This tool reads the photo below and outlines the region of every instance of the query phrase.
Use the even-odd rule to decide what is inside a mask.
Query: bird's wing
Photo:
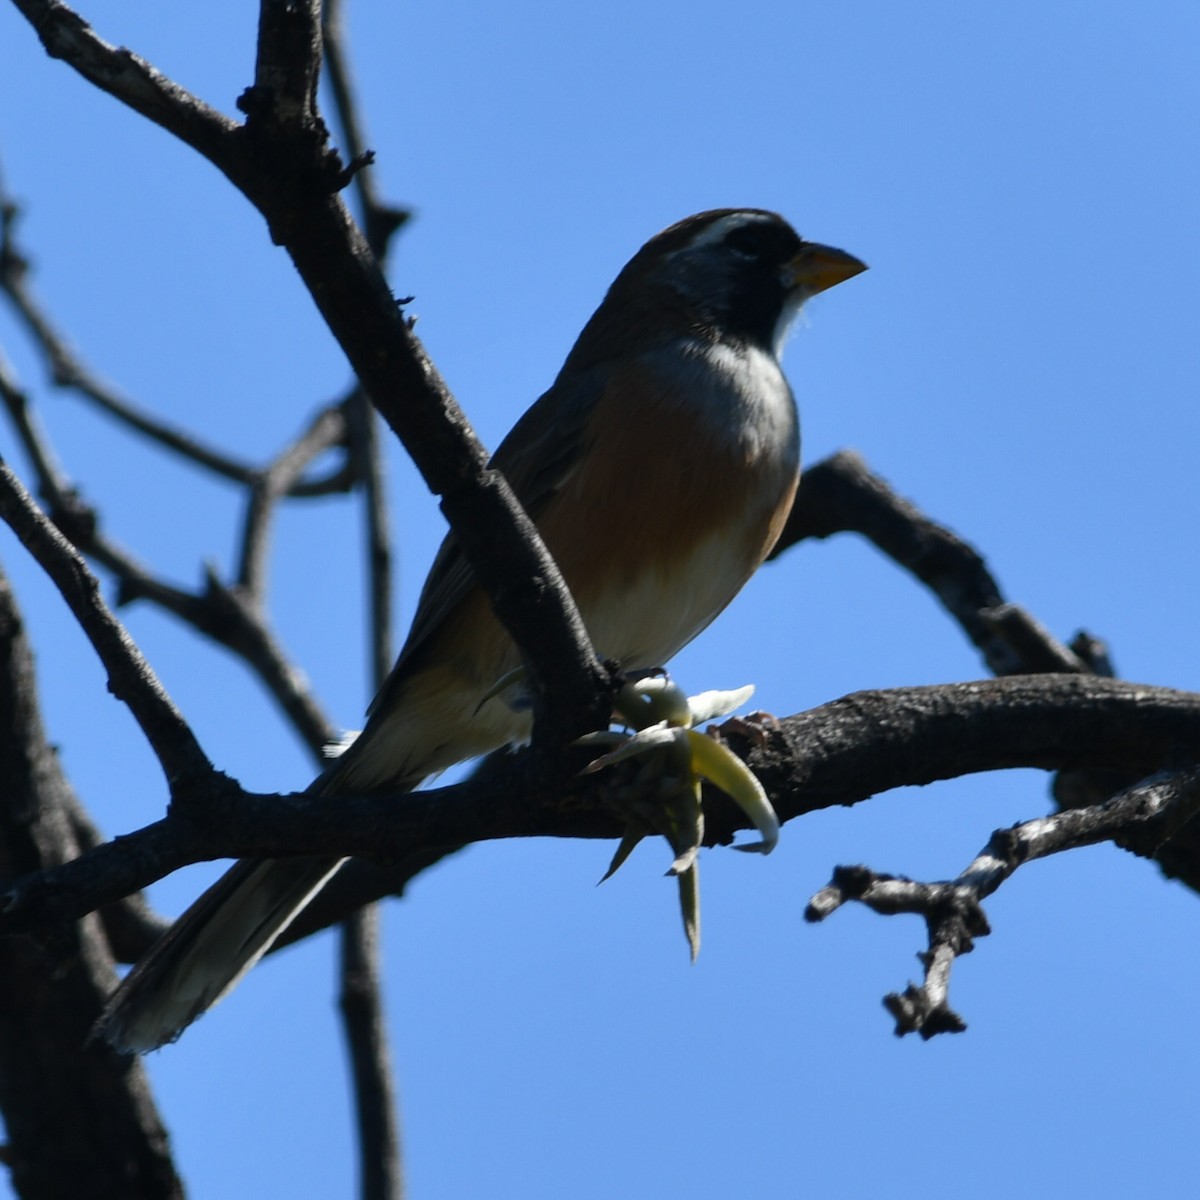
[[[572,474],[584,445],[588,419],[603,388],[607,372],[598,368],[574,376],[568,384],[560,379],[526,411],[496,450],[489,464],[502,472],[530,518],[536,523],[541,512]],[[452,531],[443,541],[424,584],[411,629],[393,669],[368,710],[384,709],[404,678],[404,668],[434,636],[444,620],[475,586],[474,576]]]

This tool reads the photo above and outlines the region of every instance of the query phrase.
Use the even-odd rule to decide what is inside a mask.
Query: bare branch
[[[15,239],[19,208],[0,186],[0,287],[44,358],[53,384],[75,392],[129,429],[221,477],[243,484],[254,484],[261,477],[260,469],[239,461],[138,407],[101,379],[80,357],[32,291],[28,260]],[[36,470],[42,498],[63,497],[71,486],[48,452],[45,436],[33,419],[28,400],[9,370],[0,379],[0,391]],[[293,496],[313,496],[346,489],[344,479],[337,473],[323,480],[293,480],[289,490]]]
[[[951,531],[935,523],[897,495],[853,453],[842,452],[807,469],[781,548],[805,537],[826,537],[841,531],[859,532],[933,591],[996,672],[1088,671],[1108,678],[1116,674],[1106,645],[1088,632],[1078,633],[1067,648],[1026,611],[1006,602],[980,554]],[[1085,807],[1101,803],[1157,765],[1149,762],[1131,775],[1083,768],[1062,770],[1053,781],[1053,797],[1062,808]],[[1165,874],[1200,892],[1200,824],[1199,820],[1186,827],[1153,854]]]
[[[382,917],[378,904],[370,903],[350,915],[343,924],[340,937],[341,1009],[351,1064],[359,1144],[361,1191],[364,1200],[400,1200],[404,1193],[397,1092],[383,1011],[379,926]],[[369,638],[374,688],[382,686],[393,661],[391,573],[392,551],[387,505],[385,464],[380,445],[379,420],[361,388],[348,402],[353,455],[363,486],[363,515],[366,534],[366,556],[370,605]]]
[[[27,398],[8,366],[0,359],[0,393],[34,466],[54,524],[79,550],[113,573],[118,581],[118,605],[148,599],[239,655],[258,673],[272,695],[299,730],[316,756],[337,731],[323,713],[302,674],[291,664],[271,632],[261,608],[251,593],[227,586],[210,572],[204,593],[189,592],[154,576],[127,551],[101,532],[99,518],[70,484],[59,464]],[[328,414],[319,417],[294,451],[285,451],[276,467],[269,470],[265,489],[283,488],[305,458],[344,436],[344,421]],[[247,535],[256,545],[242,556],[265,551],[265,514],[270,509],[263,504],[250,519],[251,531]],[[298,484],[294,490],[316,493],[317,487]],[[250,479],[259,473],[247,469]]]
[[[278,642],[258,603],[239,588],[226,586],[210,571],[207,581],[208,587],[202,602],[198,602],[193,612],[195,626],[235,653],[254,671],[303,739],[317,762],[324,747],[336,740],[340,728],[328,718],[307,679]]]
[[[791,516],[772,557],[804,538],[826,538],[840,532],[856,532],[869,539],[881,551],[927,586],[936,596],[981,653],[986,664],[996,675],[1025,674],[1044,670],[1081,671],[1088,669],[1079,658],[1005,598],[981,555],[963,539],[930,519],[896,493],[853,452],[844,450],[805,470]]]
[[[0,355],[0,395],[16,430],[19,439],[34,468],[42,495],[59,498],[66,497],[70,490],[68,481],[39,422],[27,395],[9,364]]]
[[[369,593],[369,639],[372,656],[372,682],[376,689],[382,685],[394,661],[392,625],[392,585],[393,551],[386,485],[386,466],[381,444],[378,418],[366,395],[361,390],[347,400],[347,407],[353,461],[363,488],[363,516],[366,533],[366,557]]]
[[[131,963],[141,956],[170,926],[171,922],[154,914],[142,893],[136,892],[98,910],[110,953],[117,963]],[[70,823],[77,854],[101,846],[105,841],[72,790],[66,789],[62,801],[63,812]]]
[[[256,121],[267,121],[285,136],[309,137],[321,123],[316,100],[322,53],[320,21],[320,0],[260,0],[254,87],[239,97],[239,107]]]
[[[1022,673],[1036,673],[1087,672],[1090,666],[1065,645],[1057,640],[1043,624],[1027,611],[1012,603],[1003,603],[991,608],[981,609],[978,615],[983,624],[992,630],[1020,664]]]
[[[782,820],[835,805],[849,805],[892,788],[1019,766],[1053,770],[1082,765],[1143,776],[1175,758],[1178,748],[1200,742],[1200,695],[1079,675],[1043,675],[859,693],[783,720],[761,740],[748,740],[734,728],[725,738],[752,765]],[[188,863],[222,857],[281,857],[316,853],[352,855],[384,861],[446,850],[478,841],[531,836],[619,838],[624,830],[621,777],[604,774],[577,778],[566,791],[536,770],[536,755],[527,750],[497,754],[469,783],[403,795],[277,796],[245,792],[217,779],[177,800],[168,818],[118,839],[51,873],[17,881],[10,887],[0,930],[20,928],[54,915],[78,915],[128,894]],[[705,844],[728,844],[748,822],[741,809],[719,792],[705,793]]]
[[[129,49],[115,47],[98,37],[84,19],[60,0],[14,0],[15,4],[36,31],[50,57],[62,59],[87,80],[174,135],[219,166],[218,158],[227,153],[238,128],[236,123],[182,88]]]
[[[486,453],[392,296],[377,260],[335,191],[344,183],[342,164],[325,146],[326,132],[317,117],[300,133],[295,125],[311,99],[308,80],[315,79],[316,55],[295,66],[282,61],[281,55],[315,43],[312,7],[268,3],[260,30],[259,68],[254,89],[243,99],[248,121],[241,130],[131,54],[105,44],[69,9],[53,0],[16,0],[50,52],[208,157],[260,209],[276,242],[286,248],[324,318],[371,397],[436,495],[497,615],[527,659],[535,702],[535,741],[554,751],[582,732],[602,726],[608,716],[610,680],[595,655],[573,601],[552,559],[501,475],[488,468]]]
[[[308,465],[322,453],[343,443],[346,438],[346,422],[343,406],[335,406],[318,413],[302,436],[283,450],[255,480],[246,516],[237,578],[239,587],[261,603],[265,590],[269,524],[279,500],[293,488]]]
[[[77,621],[88,637],[108,672],[110,691],[128,706],[160,763],[172,792],[184,785],[213,774],[212,766],[152,669],[101,597],[99,583],[77,551],[42,513],[18,479],[0,459],[0,514],[58,587]]]
[[[54,927],[40,943],[26,937],[0,939],[0,1097],[6,1129],[4,1168],[21,1196],[121,1196],[136,1200],[173,1200],[183,1194],[171,1163],[166,1133],[156,1111],[142,1067],[98,1044],[83,1050],[87,1035],[116,979],[100,920],[91,917]],[[0,576],[0,845],[0,875],[8,877],[57,866],[77,856],[81,849],[72,815],[79,809],[52,747],[47,742],[38,710],[32,657],[8,583]]]
[[[360,108],[357,102],[347,53],[342,0],[325,0],[322,11],[326,72],[343,141],[351,164],[363,164],[353,175],[354,188],[360,203],[363,225],[369,245],[381,260],[385,258],[392,236],[411,218],[408,210],[385,203],[379,198],[375,183],[375,172],[369,167],[373,156],[367,145]]]
[[[1142,853],[1153,853],[1200,811],[1200,768],[1194,766],[1180,771],[1162,771],[1122,791],[1103,804],[1062,812],[995,831],[983,850],[954,881],[927,883],[877,873],[865,867],[838,867],[830,883],[813,897],[804,913],[808,921],[822,921],[847,902],[856,901],[883,915],[911,913],[924,917],[928,931],[928,949],[919,956],[926,969],[924,983],[884,997],[884,1003],[895,1018],[897,1036],[917,1031],[925,1040],[940,1033],[965,1031],[966,1023],[948,1004],[949,976],[956,958],[974,949],[974,939],[991,932],[981,904],[1026,862],[1107,840],[1143,846]]]
[[[142,599],[152,601],[241,656],[252,666],[315,752],[335,735],[334,726],[322,713],[306,682],[276,643],[259,608],[211,576],[206,594],[196,595],[155,578],[130,555],[100,533],[95,515],[68,485],[23,393],[4,363],[0,362],[0,396],[8,407],[50,501],[54,525],[70,534],[74,545],[114,573],[119,581],[119,604]]]
[[[401,1169],[399,1129],[395,1091],[381,997],[379,945],[379,906],[371,903],[343,924],[340,959],[341,992],[339,1001],[351,1062],[360,1146],[360,1195],[366,1200],[396,1200],[404,1194]]]

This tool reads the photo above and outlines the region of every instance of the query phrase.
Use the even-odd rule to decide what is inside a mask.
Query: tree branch
[[[591,648],[582,621],[554,563],[502,477],[487,467],[485,452],[391,294],[378,262],[335,191],[346,182],[340,160],[325,147],[325,129],[316,116],[300,135],[296,124],[312,103],[308,89],[318,67],[312,6],[288,14],[289,5],[270,2],[263,14],[256,85],[245,99],[246,125],[239,128],[126,50],[116,50],[97,37],[72,11],[54,0],[15,0],[54,56],[63,58],[88,79],[195,148],[216,165],[263,214],[275,240],[287,250],[325,320],[372,399],[403,444],[442,507],[498,617],[527,658],[535,697],[535,739],[553,749],[606,721],[609,711],[609,680]],[[305,63],[285,64],[285,54],[306,52]]]
[[[83,1046],[116,977],[99,918],[61,924],[39,943],[27,937],[0,938],[0,1096],[7,1136],[4,1162],[21,1196],[128,1197],[132,1200],[175,1200],[183,1194],[170,1158],[166,1132],[156,1111],[142,1066],[102,1045]],[[73,815],[79,808],[44,732],[38,710],[32,657],[8,582],[0,575],[0,831],[0,876],[9,877],[60,865],[76,857],[82,849]]]
[[[412,216],[407,209],[385,203],[379,197],[375,184],[375,173],[371,168],[374,156],[368,148],[354,88],[348,55],[345,50],[346,39],[341,0],[325,0],[322,10],[326,75],[353,176],[353,185],[359,200],[363,225],[369,245],[381,260],[385,258],[392,237]]]
[[[404,1196],[402,1177],[396,1095],[381,997],[379,939],[379,904],[367,904],[343,923],[340,945],[340,967],[341,989],[339,1001],[351,1064],[360,1148],[360,1193],[365,1200],[390,1200]]]
[[[377,903],[368,903],[347,916],[340,931],[339,960],[341,983],[340,1007],[352,1071],[359,1143],[360,1189],[363,1200],[401,1200],[404,1194],[398,1100],[382,1000],[382,970],[379,934],[382,914]],[[347,403],[352,459],[362,486],[362,503],[370,610],[368,626],[372,684],[376,690],[382,685],[393,663],[391,568],[392,550],[385,481],[386,471],[379,436],[379,421],[365,393],[359,388]]]
[[[319,455],[345,442],[347,435],[344,407],[329,407],[316,415],[305,432],[281,453],[255,480],[247,510],[237,574],[238,586],[260,604],[265,591],[269,524],[280,499],[294,488],[307,466]]]
[[[1027,862],[1109,839],[1127,845],[1142,844],[1144,853],[1153,853],[1200,811],[1200,768],[1194,766],[1183,770],[1160,772],[1098,805],[1066,811],[995,831],[983,850],[954,881],[925,883],[879,873],[865,867],[837,867],[829,884],[811,899],[804,915],[808,921],[822,921],[847,902],[856,901],[883,915],[915,912],[926,920],[929,948],[919,956],[925,967],[925,981],[884,997],[884,1003],[895,1019],[897,1036],[917,1031],[926,1040],[940,1033],[965,1031],[966,1023],[948,1004],[950,971],[956,958],[974,949],[974,939],[991,931],[981,903]]]
[[[1115,671],[1105,644],[1087,632],[1078,633],[1067,648],[1025,610],[1006,601],[982,557],[972,546],[901,498],[854,453],[843,451],[806,470],[791,518],[776,553],[806,537],[827,537],[845,531],[860,533],[933,592],[998,674],[1068,671],[1114,677]],[[1055,799],[1062,809],[1098,805],[1154,767],[1147,763],[1143,770],[1124,774],[1091,768],[1064,770],[1057,775],[1052,786]],[[1154,856],[1165,874],[1200,892],[1200,818],[1155,850]]]
[[[1044,675],[858,693],[783,720],[761,740],[747,739],[734,722],[723,736],[754,770],[783,821],[833,805],[850,805],[885,791],[985,771],[1024,767],[1057,770],[1084,765],[1143,776],[1179,760],[1200,740],[1200,695],[1086,676]],[[472,780],[458,786],[401,795],[348,796],[264,795],[215,786],[175,805],[167,818],[107,844],[52,872],[15,881],[7,891],[0,932],[87,912],[140,888],[188,863],[222,857],[280,857],[314,853],[354,855],[379,861],[430,854],[478,841],[534,836],[620,838],[630,778],[615,770],[574,780],[569,790],[554,786],[530,768],[536,757],[528,750],[496,754]],[[706,844],[728,844],[748,822],[739,808],[719,792],[705,792]]]
[[[65,61],[85,79],[172,134],[218,165],[237,129],[237,124],[175,83],[129,49],[115,47],[98,37],[80,15],[59,0],[12,0],[33,27],[49,56]]]
[[[773,559],[804,538],[823,539],[842,532],[858,532],[933,592],[982,655],[985,663],[996,675],[1027,674],[1042,671],[1086,671],[1090,667],[1014,605],[1008,604],[982,556],[967,541],[935,522],[897,494],[853,451],[842,451],[804,471],[794,507],[773,555]]]
[[[152,669],[101,597],[99,583],[77,551],[42,513],[18,479],[0,459],[0,514],[57,586],[108,672],[108,689],[129,708],[160,763],[172,791],[213,775],[213,768]]]

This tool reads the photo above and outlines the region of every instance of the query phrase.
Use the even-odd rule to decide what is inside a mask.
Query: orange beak
[[[790,287],[812,295],[828,289],[868,269],[865,263],[842,250],[817,243],[805,242],[800,251],[787,265],[785,276]]]

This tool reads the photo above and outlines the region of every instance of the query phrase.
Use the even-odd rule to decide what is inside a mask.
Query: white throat
[[[733,409],[726,408],[726,420],[732,419],[738,435],[754,458],[764,452],[791,447],[797,438],[797,420],[794,399],[777,357],[774,353],[753,345],[734,346],[722,343],[704,343],[700,348],[702,357],[736,399]]]

